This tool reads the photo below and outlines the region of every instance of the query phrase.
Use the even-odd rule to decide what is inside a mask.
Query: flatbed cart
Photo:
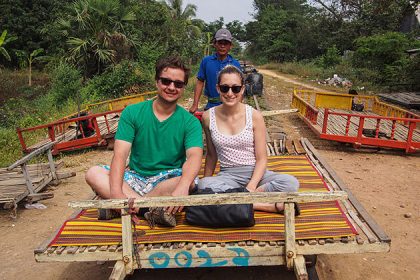
[[[127,215],[128,200],[101,200],[75,201],[68,203],[71,207],[80,209],[57,230],[53,235],[34,250],[36,262],[65,262],[116,261],[110,279],[123,279],[137,269],[150,268],[154,269],[175,268],[254,266],[267,266],[280,265],[294,271],[297,279],[315,279],[314,269],[306,266],[305,257],[313,262],[317,258],[311,257],[321,254],[379,253],[389,251],[391,240],[367,212],[324,159],[319,154],[307,139],[300,139],[307,155],[279,156],[276,152],[271,154],[268,161],[268,169],[297,176],[301,186],[298,193],[246,193],[180,197],[162,197],[138,199],[133,202],[136,207],[179,205],[189,206],[194,205],[227,204],[265,202],[285,202],[285,216],[275,213],[255,212],[256,226],[248,228],[213,229],[188,225],[182,213],[177,214],[177,226],[173,228],[158,227],[150,230],[145,220],[141,220],[141,225],[133,227],[131,216]],[[97,208],[122,209],[122,216],[111,221],[97,221]],[[301,215],[295,218],[294,202],[300,203]]]
[[[375,96],[343,94],[323,92],[319,92],[311,90],[299,90],[295,89],[293,93],[292,107],[299,109],[299,117],[322,139],[350,143],[357,148],[364,146],[384,148],[399,149],[403,150],[407,153],[412,153],[420,151],[420,116],[408,111],[381,101]],[[354,103],[363,105],[363,111],[358,111],[352,110]]]
[[[119,98],[86,105],[86,107],[78,113],[74,113],[59,120],[46,124],[25,128],[18,128],[16,129],[21,146],[24,153],[29,153],[53,142],[52,152],[54,156],[63,151],[69,151],[98,146],[106,146],[111,142],[116,132],[121,111],[128,105],[144,101],[155,96],[157,92],[153,91]],[[38,141],[40,135],[48,135],[45,139]]]

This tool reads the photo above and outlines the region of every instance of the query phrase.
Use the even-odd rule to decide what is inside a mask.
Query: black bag
[[[360,103],[361,104],[357,103],[353,103],[352,106],[352,110],[355,111],[362,112],[364,109],[364,104]]]
[[[255,225],[253,204],[229,204],[227,205],[215,205],[193,206],[186,207],[186,219],[187,223],[194,225],[210,227],[250,227]],[[212,194],[216,193],[211,189],[207,188],[202,190],[198,190],[192,195],[207,194]],[[248,192],[245,188],[237,188],[233,189],[230,189],[224,192],[225,193]]]
[[[263,90],[263,75],[255,71],[255,72],[249,74],[246,79],[245,81],[246,87],[246,96],[250,96],[255,95],[262,96]]]

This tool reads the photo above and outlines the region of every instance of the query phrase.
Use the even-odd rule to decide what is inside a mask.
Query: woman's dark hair
[[[241,83],[242,86],[244,83],[245,78],[244,75],[240,69],[233,65],[227,65],[218,73],[217,80],[217,84],[219,84],[220,86],[221,78],[224,74],[236,74],[240,77]]]
[[[184,71],[184,82],[186,86],[189,78],[190,70],[185,64],[179,56],[168,56],[170,57],[165,57],[158,60],[156,64],[155,71],[155,80],[157,81],[160,77],[162,73],[163,70],[167,68],[171,68],[180,69]]]

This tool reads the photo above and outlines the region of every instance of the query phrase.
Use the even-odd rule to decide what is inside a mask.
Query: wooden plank
[[[265,111],[261,111],[261,113],[263,117],[272,116],[283,114],[293,113],[298,111],[298,109],[284,109],[282,110],[275,110]]]
[[[52,175],[53,181],[57,181],[58,180],[56,171],[54,162],[51,150],[52,149],[48,149],[47,152],[48,161],[50,169]]]
[[[340,188],[342,190],[348,193],[348,199],[358,213],[372,230],[378,237],[382,242],[389,242],[392,240],[388,236],[382,229],[374,220],[366,210],[360,203],[337,174],[330,166],[320,155],[308,140],[309,139],[303,139],[303,142],[306,146],[322,165],[325,169],[331,176]]]
[[[307,255],[330,254],[349,254],[372,253],[380,253],[389,252],[390,248],[390,244],[387,242],[380,242],[374,243],[358,244],[355,242],[345,244],[343,243],[327,243],[324,245],[302,246],[297,247],[297,255]]]
[[[76,172],[68,172],[64,173],[57,173],[57,179],[60,180],[65,179],[67,178],[76,176]]]
[[[285,223],[284,221],[285,229],[285,245],[286,261],[287,267],[289,270],[293,269],[294,261],[296,257],[295,224],[295,212],[294,203],[284,203]]]
[[[42,200],[49,199],[53,198],[54,197],[54,193],[33,193],[35,194],[30,194],[26,197],[26,201],[29,203],[31,203]]]
[[[130,274],[132,273],[134,269],[133,254],[133,240],[132,229],[131,216],[126,208],[121,209],[122,234],[123,256],[125,267],[125,272],[126,274]]]
[[[275,153],[275,155],[280,155],[279,145],[277,140],[275,138],[273,141]]]
[[[123,261],[117,261],[114,266],[111,274],[109,278],[109,280],[124,280],[127,275],[126,271],[125,270],[125,265]]]
[[[25,177],[24,176],[26,175],[20,175],[23,177],[19,178],[16,178],[8,180],[4,180],[0,181],[0,187],[3,186],[10,186],[23,185],[27,186],[27,182],[28,183]],[[32,184],[32,185],[38,183],[44,179],[44,177],[38,177],[32,178],[29,173],[28,176]]]
[[[300,256],[297,256],[294,262],[294,269],[295,275],[297,280],[308,280],[308,274],[306,268],[305,260],[303,256],[302,255],[298,255]]]
[[[292,140],[288,139],[286,139],[285,144],[286,149],[288,153],[292,155],[293,154],[295,154],[295,150],[294,149]]]
[[[266,143],[270,151],[270,155],[275,155],[275,151],[271,143],[269,142]]]
[[[7,170],[11,170],[24,163],[25,163],[34,157],[45,152],[46,151],[52,148],[52,146],[57,142],[52,142],[48,144],[42,147],[41,147],[27,155],[17,161],[8,167],[7,166]]]
[[[32,194],[34,193],[34,189],[32,181],[27,169],[26,163],[24,161],[21,166],[25,180],[27,188],[30,194]]]
[[[339,243],[328,243],[324,245],[302,246],[296,247],[297,255],[332,254],[337,254],[387,252],[390,250],[390,243],[367,243],[360,245],[354,241],[347,244]],[[36,260],[40,262],[56,261],[60,262],[87,261],[104,261],[121,260],[121,253],[108,251],[104,252],[96,251],[91,253],[87,252],[81,254],[77,253],[73,255],[67,254],[60,255],[44,253],[35,255]],[[283,245],[271,246],[261,247],[257,246],[249,247],[245,247],[250,257],[249,261],[253,263],[252,259],[255,257],[261,257],[279,260],[279,264],[285,264],[284,257],[284,253],[285,249]],[[222,247],[206,248],[207,253],[211,256],[225,258],[228,256],[237,257],[237,254],[230,250],[232,247],[241,248],[234,245],[229,245],[229,247]],[[149,251],[144,250],[140,252],[140,259],[144,268],[148,267],[149,255],[156,253],[153,250]],[[163,248],[158,251],[167,254],[172,261],[177,253],[186,249],[179,249],[175,250],[170,248]],[[196,258],[200,259],[197,253],[203,248],[192,248],[189,252]],[[269,263],[261,263],[258,265],[269,265]]]
[[[29,171],[48,170],[49,170],[49,163],[37,163],[35,164],[28,164],[27,166]],[[0,174],[11,173],[20,173],[22,172],[18,169],[9,170],[6,168],[0,168]],[[62,160],[60,160],[55,163],[56,170],[62,167],[64,163]]]
[[[333,192],[293,192],[289,193],[283,192],[259,193],[238,193],[222,194],[198,195],[179,197],[171,197],[167,196],[157,197],[137,198],[134,202],[134,207],[164,207],[173,205],[186,206],[209,205],[230,204],[263,203],[288,202],[299,202],[297,203],[343,200],[347,198],[346,192],[342,191],[337,191]],[[126,208],[128,204],[128,199],[110,199],[106,200],[97,200],[75,201],[69,202],[68,206],[75,208],[89,209],[93,208],[116,209]]]
[[[71,247],[67,247],[66,253],[69,254],[75,254],[77,251],[79,247],[77,246],[69,246]]]
[[[302,145],[301,144],[299,140],[295,139],[293,139],[293,144],[295,149],[297,153],[297,154],[301,155],[302,154],[306,154],[306,152]]]

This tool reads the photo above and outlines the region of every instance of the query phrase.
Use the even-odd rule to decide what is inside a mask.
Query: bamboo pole
[[[171,197],[167,196],[159,197],[151,197],[139,198],[134,201],[133,207],[163,207],[176,205],[181,206],[213,205],[228,204],[266,203],[285,202],[295,202],[299,203],[312,202],[343,200],[347,199],[347,194],[343,191],[336,191],[334,192],[294,192],[290,193],[284,192],[256,193],[237,193],[223,194],[201,195],[197,195],[178,197]],[[76,201],[71,201],[68,205],[73,208],[78,208],[87,209],[94,208],[115,209],[128,208],[128,199],[110,199],[108,200],[98,200]]]

